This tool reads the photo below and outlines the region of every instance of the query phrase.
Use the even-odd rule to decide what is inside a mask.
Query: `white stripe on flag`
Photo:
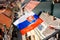
[[[35,14],[32,12],[29,13],[25,12],[28,14],[24,15],[17,20],[12,24],[17,25],[20,23],[21,23],[27,19],[27,17],[32,16]]]

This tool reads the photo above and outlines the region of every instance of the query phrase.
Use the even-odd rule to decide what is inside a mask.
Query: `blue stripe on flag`
[[[31,22],[30,22],[27,20],[23,21],[23,22],[18,24],[17,27],[20,31],[21,30],[25,28],[34,22],[40,17],[36,15],[33,15],[35,19],[36,20],[34,20]]]
[[[26,27],[30,24],[32,24],[26,20],[25,21],[17,25],[19,27],[16,27],[20,30],[21,30]]]
[[[35,14],[34,17],[34,18],[38,19],[36,18],[39,18],[39,16]]]

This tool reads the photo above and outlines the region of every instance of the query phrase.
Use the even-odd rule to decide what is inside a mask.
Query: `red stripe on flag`
[[[38,18],[35,23],[32,24],[28,26],[20,31],[22,35],[23,35],[32,30],[42,23],[44,21],[40,18]]]

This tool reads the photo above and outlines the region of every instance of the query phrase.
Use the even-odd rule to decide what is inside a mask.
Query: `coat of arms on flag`
[[[32,16],[31,16],[26,19],[30,22],[34,22],[35,20],[36,19]]]
[[[15,24],[20,31],[22,35],[32,30],[42,23],[44,21],[40,18],[39,17],[39,16],[32,12],[29,14],[29,13],[25,15],[24,15],[14,22],[14,26]]]

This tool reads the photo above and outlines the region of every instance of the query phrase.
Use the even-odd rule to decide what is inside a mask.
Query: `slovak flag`
[[[17,25],[17,27],[20,31],[22,35],[23,35],[32,30],[42,23],[44,21],[40,18],[39,17],[39,16],[32,12],[33,13],[28,13],[25,15],[24,15],[17,20],[13,23],[16,27]]]

